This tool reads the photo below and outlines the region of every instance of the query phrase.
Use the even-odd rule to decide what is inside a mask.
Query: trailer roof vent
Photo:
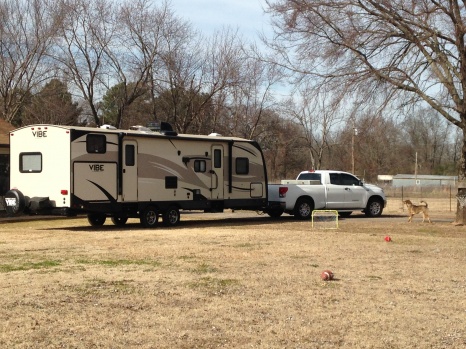
[[[108,124],[103,124],[105,125],[100,126],[100,128],[105,129],[116,130],[117,128],[113,126]]]
[[[152,130],[146,127],[139,125],[134,125],[136,126],[132,126],[128,129],[131,130],[143,132],[150,133],[152,132]]]
[[[222,135],[220,133],[216,133],[215,132],[211,133],[207,136],[217,137],[221,137]]]
[[[161,133],[161,134],[169,136],[177,136],[178,134],[177,132],[173,130],[173,128],[171,124],[167,122],[152,121],[147,123],[147,126],[150,130]]]

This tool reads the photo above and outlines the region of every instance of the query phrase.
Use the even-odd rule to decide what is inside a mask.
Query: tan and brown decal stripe
[[[166,176],[176,176],[180,181],[188,183],[194,188],[202,188],[207,189],[208,187],[198,176],[208,176],[202,173],[195,173],[191,166],[187,166],[170,160],[170,159],[155,155],[145,154],[139,154],[138,169],[138,174],[140,178],[146,178],[158,180],[164,180]]]

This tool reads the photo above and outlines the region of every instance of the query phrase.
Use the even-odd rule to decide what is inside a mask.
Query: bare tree
[[[154,88],[154,76],[157,76],[157,69],[160,58],[162,44],[167,38],[166,28],[177,21],[166,2],[159,7],[154,7],[150,0],[138,0],[122,5],[113,25],[113,30],[116,34],[113,43],[105,48],[108,66],[112,71],[111,75],[120,89],[119,99],[115,101],[118,113],[115,127],[121,127],[125,110],[138,98]]]
[[[271,110],[277,109],[278,104],[274,94],[274,88],[281,80],[283,76],[281,70],[277,66],[267,64],[257,58],[257,47],[253,46],[249,48],[244,48],[238,52],[240,59],[234,70],[232,75],[236,77],[234,84],[230,84],[227,90],[229,106],[229,125],[230,133],[242,136],[246,138],[253,139],[260,137],[263,132],[267,132],[267,123],[264,119],[269,115]]]
[[[270,45],[282,58],[280,63],[307,76],[311,76],[323,84],[335,84],[356,89],[390,90],[392,100],[396,97],[404,97],[404,102],[415,103],[421,102],[428,105],[463,132],[462,159],[459,170],[461,178],[466,178],[466,105],[465,101],[466,87],[466,57],[465,36],[466,32],[465,5],[463,1],[407,0],[382,1],[376,0],[330,0],[320,1],[298,0],[267,0],[270,13],[274,15],[273,22],[276,34]],[[457,221],[464,223],[466,215],[466,210],[459,211],[458,205]]]
[[[82,99],[87,102],[94,124],[100,125],[98,110],[99,97],[103,94],[104,82],[110,79],[104,67],[104,61],[105,51],[113,38],[113,32],[111,22],[113,15],[113,7],[111,2],[106,0],[72,0],[66,3],[66,16],[61,28],[54,54],[54,58],[59,62],[63,75],[73,86]]]
[[[57,79],[52,79],[38,92],[31,96],[31,102],[24,106],[24,110],[21,115],[22,124],[47,124],[70,125],[74,125],[79,124],[78,119],[82,110],[78,106],[77,102],[73,102],[71,94],[68,90],[67,84]]]
[[[333,95],[324,89],[316,89],[305,87],[298,90],[297,97],[293,97],[285,104],[286,110],[282,115],[290,117],[302,127],[304,140],[307,147],[312,169],[321,169],[326,151],[332,146],[330,139],[332,131],[343,119],[343,115],[337,96]]]
[[[446,158],[453,126],[442,118],[434,110],[422,108],[413,111],[414,115],[410,115],[402,125],[406,135],[406,139],[410,141],[412,147],[418,155],[417,158],[418,159],[419,173],[430,174],[439,174],[444,163],[448,161]],[[414,164],[414,153],[412,159]]]
[[[264,117],[261,127],[265,130],[256,138],[263,150],[267,166],[268,178],[271,183],[283,178],[295,178],[299,172],[306,168],[309,168],[309,158],[306,154],[306,145],[302,136],[302,128],[291,120],[286,120],[276,113],[267,109],[263,111]]]
[[[215,129],[218,121],[214,115],[208,115],[207,112],[210,107],[224,97],[228,89],[238,84],[239,76],[243,61],[242,43],[236,32],[226,28],[214,34],[211,38],[195,37],[195,33],[191,33],[190,40],[179,37],[178,40],[172,40],[169,44],[169,49],[162,58],[166,68],[166,78],[161,80],[166,82],[165,88],[171,92],[172,102],[172,118],[179,132],[199,132],[205,129]]]
[[[11,123],[17,118],[26,99],[35,89],[48,79],[54,76],[54,69],[46,59],[55,38],[62,16],[60,3],[56,1],[26,0],[6,0],[1,2],[0,7],[0,101],[2,118]]]
[[[203,114],[206,103],[210,96],[201,96],[203,92],[208,93],[203,79],[204,75],[203,68],[205,64],[203,55],[207,45],[205,41],[197,32],[193,30],[190,24],[175,17],[164,29],[164,46],[160,53],[160,61],[159,70],[156,75],[152,74],[156,89],[152,92],[164,97],[158,100],[159,107],[163,110],[161,117],[174,124],[175,128],[182,133],[190,132],[195,133],[200,131],[200,125],[193,125],[197,115]]]

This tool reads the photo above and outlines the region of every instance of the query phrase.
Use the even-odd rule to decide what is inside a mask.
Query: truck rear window
[[[316,180],[321,181],[321,174],[317,173],[303,173],[298,176],[298,180]]]
[[[19,161],[20,167],[20,172],[23,173],[38,173],[42,171],[42,154],[40,153],[20,153],[20,157]]]

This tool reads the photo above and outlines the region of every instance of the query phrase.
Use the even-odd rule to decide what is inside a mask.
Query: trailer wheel
[[[383,209],[383,203],[381,199],[373,198],[375,199],[370,199],[365,210],[364,211],[365,215],[369,217],[377,217],[381,216]]]
[[[87,219],[88,217],[88,221],[91,226],[101,226],[105,223],[106,219],[106,215],[101,213],[91,213],[93,214],[88,214]]]
[[[164,225],[169,226],[175,226],[179,224],[180,220],[180,213],[178,208],[174,206],[170,206],[168,210],[163,213],[163,221]]]
[[[158,212],[156,208],[152,206],[148,206],[143,210],[141,215],[140,217],[140,221],[143,226],[147,228],[153,228],[157,225],[158,219]]]
[[[284,209],[280,207],[276,207],[272,208],[271,207],[268,211],[267,209],[267,214],[272,218],[278,218],[284,213]]]
[[[115,216],[111,217],[112,223],[117,226],[121,226],[125,225],[128,219],[128,217],[119,215],[117,216]]]
[[[303,220],[309,220],[314,209],[314,207],[313,203],[310,199],[304,198],[300,198],[297,202],[295,206],[294,213],[295,218]]]

